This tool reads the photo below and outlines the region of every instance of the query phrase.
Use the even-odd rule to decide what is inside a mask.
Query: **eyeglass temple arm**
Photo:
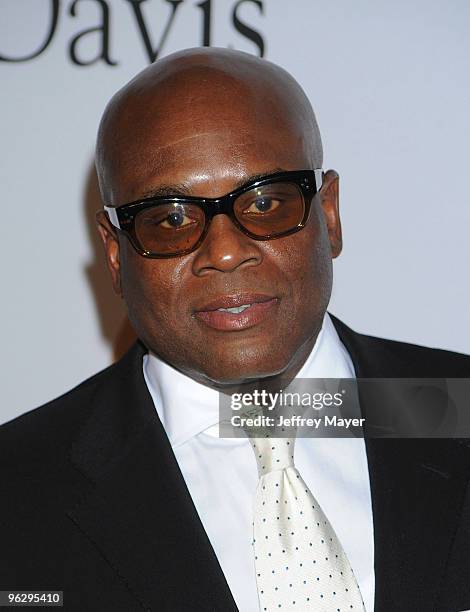
[[[323,169],[321,168],[316,168],[318,169],[314,169],[315,177],[316,190],[317,192],[321,189],[323,182]]]
[[[111,207],[104,205],[104,209],[108,215],[110,221],[113,226],[119,229],[121,229],[120,223],[117,214],[116,209],[115,207]]]

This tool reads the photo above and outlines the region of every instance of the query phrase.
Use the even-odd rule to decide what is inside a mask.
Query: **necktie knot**
[[[285,469],[294,465],[294,447],[295,439],[291,438],[278,438],[263,437],[259,438],[251,438],[251,442],[255,455],[257,463],[259,476],[261,477],[272,471]]]

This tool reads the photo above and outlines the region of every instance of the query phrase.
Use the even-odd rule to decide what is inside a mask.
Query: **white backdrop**
[[[215,46],[230,46],[257,54],[264,44],[264,56],[288,69],[303,85],[316,110],[324,141],[325,165],[339,171],[345,250],[335,265],[335,289],[330,309],[357,331],[470,353],[469,227],[470,59],[470,1],[459,0],[205,0],[0,0],[1,141],[2,277],[2,399],[0,423],[57,396],[106,365],[124,350],[130,340],[123,305],[112,294],[94,229],[94,212],[100,205],[92,163],[95,133],[105,103],[120,86],[151,61],[144,41],[164,55],[181,48],[209,43]],[[31,56],[43,46],[50,33],[51,40],[42,53],[26,61],[4,61]],[[59,12],[53,28],[54,7]]]

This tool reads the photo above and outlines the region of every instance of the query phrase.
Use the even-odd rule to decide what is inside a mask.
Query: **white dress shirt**
[[[150,352],[143,360],[144,377],[194,503],[240,612],[255,612],[259,611],[252,544],[253,500],[258,481],[258,475],[254,453],[247,438],[218,438],[219,403],[218,392],[195,381],[163,362]],[[308,486],[328,517],[342,544],[357,578],[367,611],[372,612],[374,605],[374,558],[373,525],[368,469],[364,440],[353,438],[297,438],[295,445],[295,464]],[[355,374],[352,362],[327,313],[314,348],[296,378],[354,378]]]

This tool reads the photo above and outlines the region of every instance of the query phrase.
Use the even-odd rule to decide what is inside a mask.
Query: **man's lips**
[[[244,293],[229,295],[221,295],[213,299],[194,311],[194,315],[198,320],[215,329],[225,331],[230,331],[243,330],[254,326],[273,314],[279,303],[279,299],[275,296],[263,294]]]

